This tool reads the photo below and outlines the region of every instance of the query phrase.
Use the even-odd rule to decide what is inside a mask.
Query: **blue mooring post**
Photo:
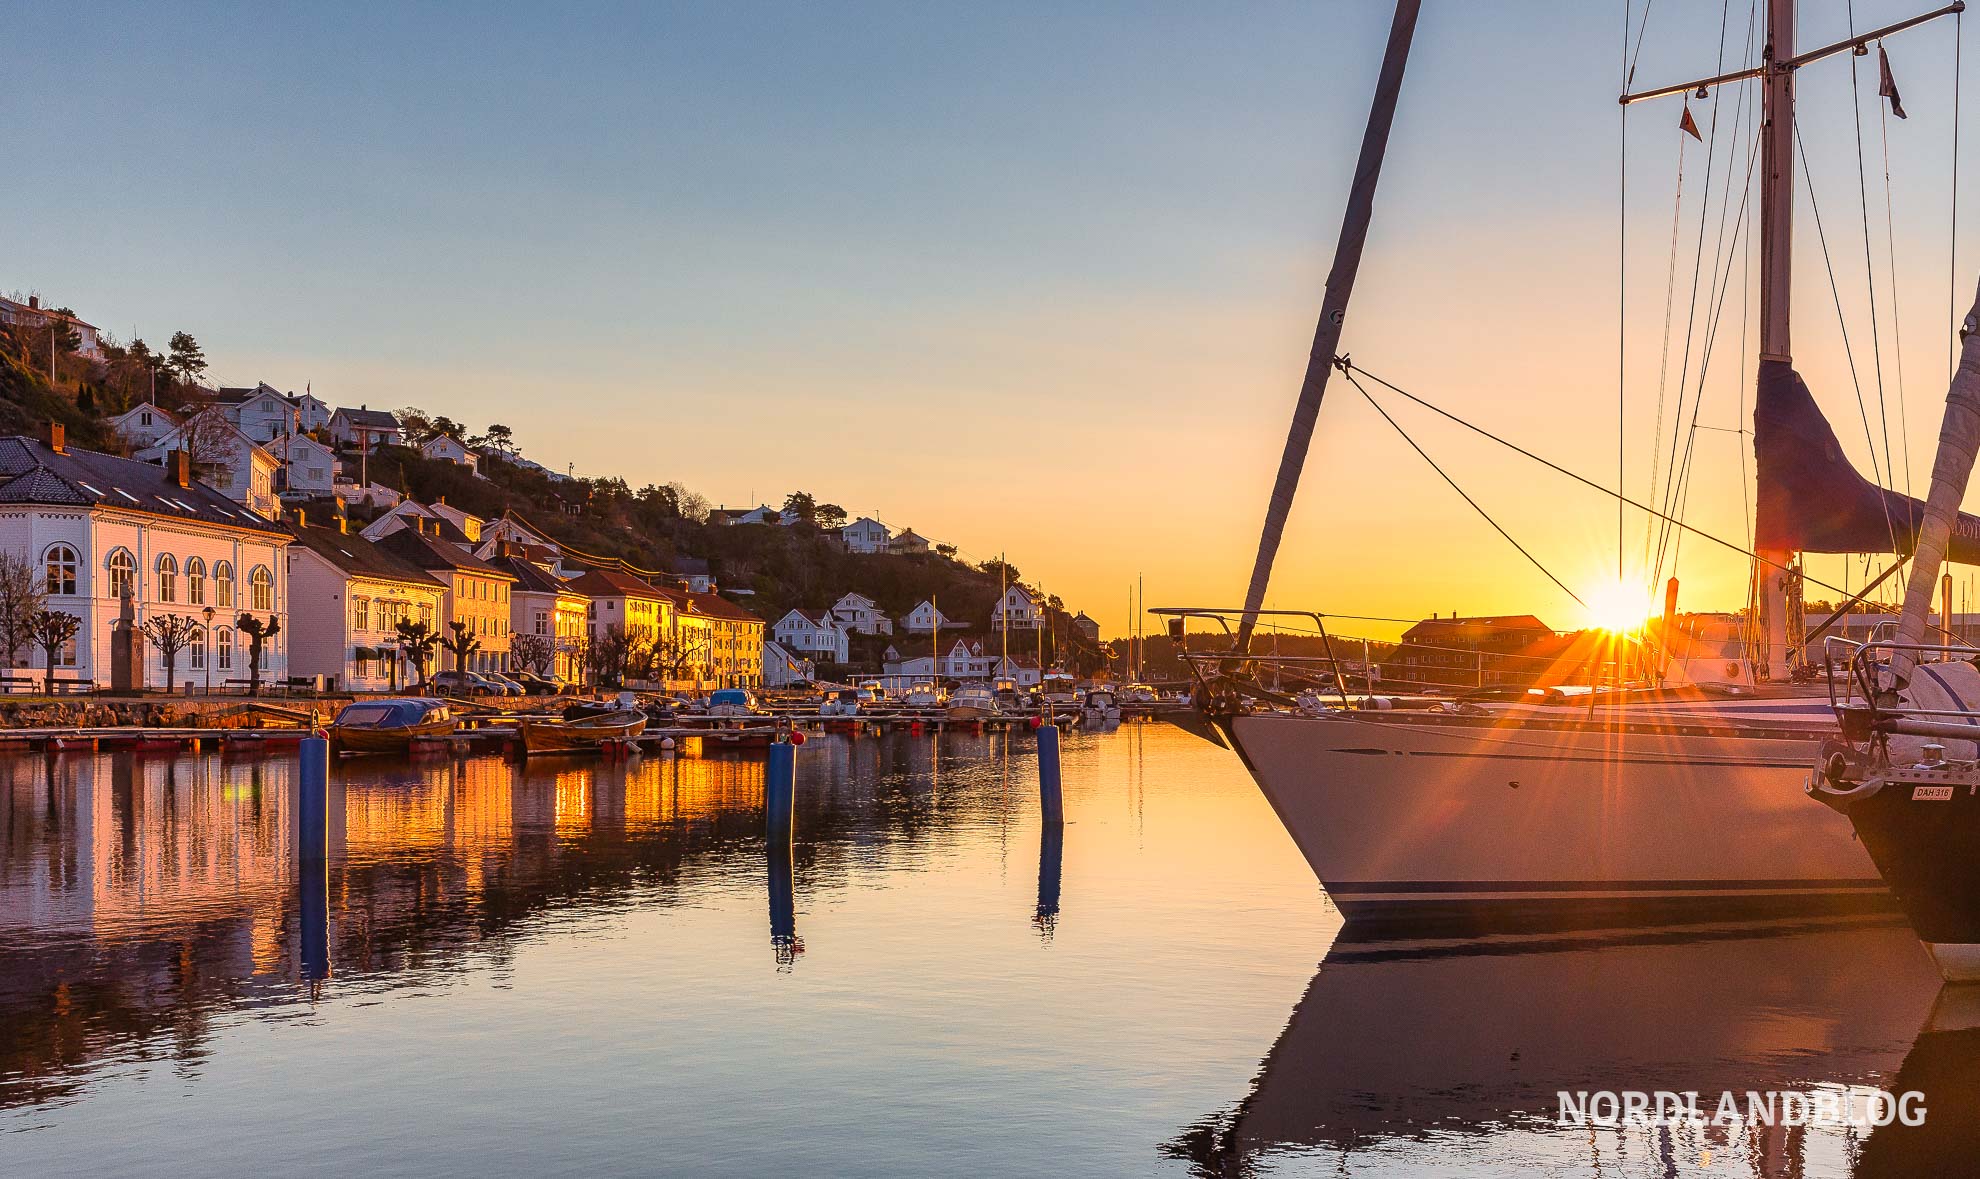
[[[303,978],[320,982],[330,974],[328,923],[327,882],[328,741],[312,737],[301,742],[298,784],[297,874],[299,898],[300,952]]]
[[[791,841],[793,828],[795,775],[795,747],[787,741],[776,741],[769,745],[765,794],[767,836],[771,842],[787,844]]]
[[[318,737],[309,737],[300,742],[298,821],[298,861],[327,860],[327,818],[328,740]]]
[[[1037,749],[1041,814],[1043,822],[1051,826],[1064,823],[1060,768],[1060,731],[1055,723],[1046,723],[1037,728]]]

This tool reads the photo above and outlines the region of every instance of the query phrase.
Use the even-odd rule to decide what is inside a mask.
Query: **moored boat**
[[[1080,718],[1082,723],[1089,726],[1102,726],[1118,724],[1121,718],[1121,710],[1113,691],[1108,688],[1096,686],[1087,690],[1080,704]]]
[[[912,684],[902,698],[903,706],[910,709],[930,709],[942,707],[945,698],[938,685],[931,682],[917,682]]]
[[[404,753],[417,741],[446,738],[455,732],[459,723],[447,701],[431,698],[407,697],[357,701],[345,706],[330,727],[329,736],[334,746],[342,753]]]
[[[950,698],[945,709],[945,716],[948,721],[969,722],[979,722],[1000,714],[997,697],[990,688],[980,683],[969,683],[961,686]]]
[[[528,720],[520,722],[520,732],[526,753],[577,752],[596,752],[611,748],[629,746],[647,727],[647,718],[643,712],[635,710],[615,710],[562,720]]]

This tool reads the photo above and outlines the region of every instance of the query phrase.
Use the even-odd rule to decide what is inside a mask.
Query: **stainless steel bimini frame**
[[[1865,643],[1831,635],[1824,641],[1824,662],[1830,702],[1846,737],[1856,742],[1895,733],[1973,741],[1980,737],[1980,713],[1953,709],[1928,709],[1897,705],[1880,678],[1894,652],[1907,652],[1917,657],[1918,665],[1980,658],[1980,648],[1963,642],[1941,643],[1901,643],[1891,639],[1873,639]]]

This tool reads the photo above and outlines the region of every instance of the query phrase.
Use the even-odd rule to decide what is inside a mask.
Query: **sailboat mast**
[[[1768,26],[1763,58],[1766,71],[1763,77],[1763,124],[1760,226],[1761,273],[1760,292],[1760,354],[1762,359],[1791,363],[1790,324],[1794,141],[1794,69],[1784,64],[1794,57],[1795,29],[1795,0],[1768,0]]]
[[[1419,0],[1397,0],[1392,25],[1365,131],[1311,353],[1268,506],[1235,649],[1245,651],[1264,600],[1285,525],[1298,484],[1337,349],[1373,210],[1373,201],[1419,8]]]
[[[1792,272],[1793,172],[1795,143],[1794,88],[1795,0],[1768,0],[1766,44],[1763,49],[1760,238],[1760,382],[1765,382],[1769,365],[1791,366],[1790,307]],[[1753,612],[1751,663],[1756,680],[1783,681],[1791,676],[1788,595],[1792,555],[1789,551],[1760,549],[1752,566]]]

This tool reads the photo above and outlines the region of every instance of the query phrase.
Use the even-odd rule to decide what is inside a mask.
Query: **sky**
[[[10,14],[0,56],[15,114],[0,130],[15,213],[0,220],[0,290],[35,290],[122,338],[194,332],[221,382],[312,389],[333,404],[422,407],[479,427],[501,421],[536,461],[640,483],[678,481],[725,505],[776,502],[793,489],[1014,565],[1118,634],[1138,576],[1150,605],[1238,605],[1308,349],[1391,10],[1382,3],[853,4],[250,5],[28,6]],[[1748,139],[1733,131],[1737,86],[1691,105],[1702,128],[1720,118],[1707,206],[1706,145],[1680,139],[1678,99],[1619,110],[1623,4],[1425,3],[1342,348],[1362,367],[1612,488],[1617,480],[1619,299],[1622,303],[1624,490],[1647,499],[1704,336],[1692,265],[1730,267],[1698,424],[1686,520],[1741,542],[1748,527],[1742,406],[1750,405],[1752,272],[1716,235],[1725,204],[1737,213]],[[1858,61],[1865,208],[1846,54],[1801,71],[1799,116],[1815,203],[1802,182],[1795,243],[1795,359],[1861,470],[1889,421],[1897,477],[1923,491],[1943,398],[1953,286],[1974,282],[1971,232],[1949,259],[1954,24],[1947,19],[1888,42],[1909,119],[1880,118],[1873,57]],[[1590,616],[1485,522],[1348,385],[1331,386],[1272,584],[1271,606],[1383,618],[1530,612],[1563,629]],[[1586,601],[1615,597],[1618,539],[1614,503],[1390,396],[1385,403],[1412,437],[1553,574]],[[1639,87],[1709,75],[1744,61],[1751,4],[1654,2],[1635,67]],[[1744,600],[1743,559],[1690,540],[1676,556],[1684,608],[1735,608]],[[1919,0],[1804,3],[1802,48],[1914,14]],[[1626,597],[1648,593],[1645,517],[1628,512],[1622,534]],[[1821,557],[1810,568],[1830,584],[1862,583],[1863,562]],[[1342,631],[1392,636],[1398,623],[1345,619]],[[1880,300],[1873,350],[1866,268]]]

